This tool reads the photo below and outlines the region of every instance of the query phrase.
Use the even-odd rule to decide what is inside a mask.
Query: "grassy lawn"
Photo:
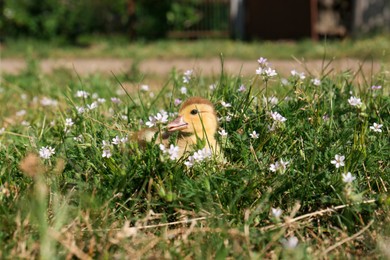
[[[386,62],[390,62],[390,34],[386,35],[380,35],[357,40],[346,39],[341,41],[335,40],[321,40],[317,42],[308,41],[289,42],[285,41],[275,42],[262,41],[248,42],[237,42],[229,40],[218,40],[176,41],[172,40],[152,42],[130,42],[122,37],[86,37],[80,40],[83,47],[78,47],[58,42],[43,42],[29,39],[13,40],[9,40],[4,43],[1,55],[4,58],[24,58],[29,55],[39,58],[95,57],[100,58],[108,57],[125,58],[131,58],[139,60],[154,58],[170,59],[175,58],[213,58],[222,53],[228,58],[251,60],[255,59],[254,54],[260,54],[271,59],[289,59],[293,56],[297,58],[316,59],[322,59],[325,53],[328,58],[346,58],[373,59]]]
[[[159,92],[139,89],[142,78],[129,78],[125,75],[114,77],[97,75],[78,77],[67,70],[44,76],[30,60],[28,69],[19,75],[2,75],[0,97],[0,239],[2,246],[0,258],[105,258],[109,259],[134,257],[218,259],[228,258],[281,258],[285,259],[322,258],[389,258],[390,226],[389,117],[388,72],[384,71],[355,86],[353,71],[331,76],[324,75],[317,79],[299,73],[284,80],[277,76],[254,75],[248,78],[222,73],[215,79],[194,75],[185,84],[182,72],[172,72]],[[195,161],[192,166],[186,165],[192,152],[173,160],[156,145],[149,143],[143,149],[129,137],[144,126],[150,117],[163,109],[172,121],[178,109],[174,99],[184,100],[193,94],[209,98],[215,105],[222,129],[228,134],[216,136],[224,154],[224,161],[213,157]],[[161,42],[148,44],[102,43],[87,49],[32,44],[28,51],[19,43],[7,45],[2,53],[3,57],[21,57],[31,50],[40,57],[94,56],[139,57],[169,57],[164,53],[171,51],[181,57],[210,56],[217,47],[235,57],[249,59],[263,47],[266,54],[274,58],[289,58],[292,53],[312,58],[321,58],[322,44],[300,43],[240,43],[238,48],[228,41],[218,42],[202,42],[186,43]],[[367,54],[366,42],[377,41],[370,53],[379,59],[383,56],[378,46],[389,39],[380,37],[355,43],[351,42],[330,43],[329,48],[339,55],[363,57]],[[118,82],[130,84],[127,96]]]

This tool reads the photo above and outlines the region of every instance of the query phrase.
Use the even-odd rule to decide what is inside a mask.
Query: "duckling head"
[[[168,124],[168,132],[177,131],[185,135],[193,135],[197,137],[202,139],[207,138],[211,138],[213,139],[218,127],[218,122],[215,110],[213,104],[209,100],[199,97],[191,97],[183,103],[179,111],[178,116],[175,120]]]

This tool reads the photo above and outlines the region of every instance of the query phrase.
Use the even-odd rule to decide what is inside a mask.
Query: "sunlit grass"
[[[2,75],[0,122],[0,238],[2,242],[1,258],[35,258],[39,257],[118,258],[138,257],[179,258],[282,258],[291,259],[331,257],[336,258],[385,256],[390,233],[388,189],[390,189],[389,154],[389,118],[388,72],[383,71],[357,86],[351,71],[331,76],[320,75],[315,82],[309,75],[297,74],[286,79],[262,74],[247,78],[222,73],[215,80],[194,74],[189,83],[183,83],[183,72],[172,72],[163,86],[154,90],[141,89],[142,77],[133,78],[127,96],[122,88],[127,75],[78,77],[74,72],[59,71],[51,75],[42,75],[31,61],[28,70],[17,76]],[[113,137],[120,140],[146,126],[141,123],[162,109],[170,113],[177,112],[176,98],[183,100],[194,94],[208,98],[215,104],[225,136],[216,136],[224,152],[224,160],[205,160],[191,167],[184,165],[186,158],[171,160],[153,143],[142,149],[132,140],[112,144]],[[110,156],[103,156],[107,147],[102,141],[109,142]]]

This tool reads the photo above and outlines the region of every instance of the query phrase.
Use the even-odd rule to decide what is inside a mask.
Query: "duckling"
[[[193,150],[195,145],[199,142],[204,142],[206,146],[216,155],[220,154],[220,148],[215,138],[218,127],[218,122],[215,109],[212,103],[207,99],[199,97],[191,97],[184,102],[179,110],[177,118],[172,121],[173,122],[168,123],[166,131],[160,134],[156,139],[156,144],[162,144],[168,147],[168,139],[174,132],[178,131],[177,144],[176,144],[179,148],[179,156],[181,157],[185,152]],[[142,130],[133,135],[133,140],[136,138],[141,146],[145,145],[145,141],[150,143],[158,129],[151,128]]]

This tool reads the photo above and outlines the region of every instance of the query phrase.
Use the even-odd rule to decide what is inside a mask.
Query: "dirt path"
[[[75,59],[45,59],[40,61],[40,67],[43,73],[51,73],[54,69],[64,68],[77,71],[81,75],[87,75],[93,73],[99,73],[110,74],[111,72],[118,74],[125,72],[129,72],[133,61],[129,59],[91,59],[77,58]],[[151,59],[145,60],[139,63],[139,70],[143,73],[147,73],[165,76],[174,68],[181,70],[194,69],[198,71],[203,75],[219,75],[221,68],[219,59],[214,59],[177,59],[167,60]],[[282,75],[288,75],[292,69],[303,71],[307,70],[314,75],[319,75],[324,63],[320,60],[312,60],[301,63],[292,59],[290,60],[273,60],[269,63]],[[361,65],[363,71],[368,75],[379,71],[381,66],[379,62],[367,62],[363,64],[361,61],[354,59],[333,60],[327,69],[336,72],[348,70],[358,71]],[[251,61],[228,59],[224,63],[225,71],[237,76],[240,71],[242,75],[253,75],[257,67],[256,60]],[[2,59],[0,62],[0,72],[6,74],[19,74],[26,66],[25,61],[20,59]]]

